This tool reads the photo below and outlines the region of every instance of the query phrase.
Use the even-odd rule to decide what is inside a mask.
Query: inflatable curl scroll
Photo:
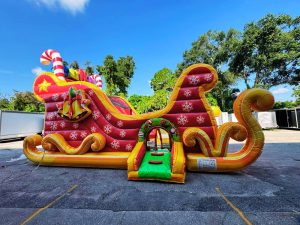
[[[223,157],[227,155],[227,151],[228,147],[229,139],[232,138],[237,141],[241,141],[245,140],[247,136],[247,132],[246,128],[242,125],[237,123],[230,122],[222,125],[218,131],[216,141],[214,145],[211,140],[207,134],[200,128],[194,127],[188,128],[184,131],[183,136],[183,141],[186,146],[191,147],[196,145],[196,140],[197,140],[203,153],[207,157]]]
[[[61,134],[50,134],[44,137],[42,141],[42,145],[45,150],[52,150],[56,148],[62,153],[72,155],[79,154],[83,154],[85,153],[91,148],[92,151],[99,151],[103,149],[106,143],[106,140],[104,136],[98,133],[92,133],[86,137],[80,145],[76,148],[69,145]]]
[[[212,142],[201,128],[187,128],[183,134],[183,141],[186,146],[195,146],[197,141],[203,154],[199,154],[191,153],[187,155],[188,159],[188,169],[194,171],[213,171],[217,172],[228,171],[233,171],[242,169],[254,162],[258,158],[262,151],[264,144],[264,135],[261,127],[252,114],[252,110],[259,111],[263,111],[271,109],[274,103],[274,98],[270,92],[266,90],[254,88],[245,91],[240,94],[234,103],[234,113],[239,123],[233,123],[231,122],[223,124],[218,131],[216,140],[214,145]],[[228,142],[230,138],[240,141],[246,139],[246,143],[239,151],[232,153],[227,153]],[[198,165],[203,165],[203,162],[214,164],[213,168],[206,168]]]
[[[36,163],[41,163],[45,165],[50,165],[55,162],[59,163],[63,166],[63,159],[59,153],[53,150],[59,149],[60,154],[73,155],[81,155],[88,152],[90,149],[95,152],[102,150],[106,144],[106,140],[104,136],[98,133],[92,133],[86,137],[80,145],[76,148],[69,145],[63,137],[62,135],[58,134],[49,134],[43,138],[39,135],[32,135],[25,138],[23,144],[24,153],[28,159]],[[44,150],[45,151],[41,151],[36,148],[41,144]]]

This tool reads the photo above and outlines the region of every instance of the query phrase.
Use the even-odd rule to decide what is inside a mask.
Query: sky
[[[300,0],[230,0],[224,1],[220,0],[184,1],[153,0],[149,1],[135,0],[128,1],[76,0],[1,0],[0,8],[0,95],[10,96],[14,90],[23,91],[32,91],[32,85],[37,73],[42,70],[51,71],[51,66],[42,66],[39,61],[41,53],[47,49],[54,49],[61,53],[63,60],[70,62],[77,60],[82,67],[86,61],[90,61],[95,65],[101,64],[106,55],[110,54],[117,58],[121,56],[132,55],[136,64],[136,70],[129,89],[129,94],[151,95],[152,91],[149,82],[155,73],[165,67],[175,70],[178,63],[182,61],[182,53],[191,47],[192,42],[209,30],[226,30],[233,28],[242,31],[245,24],[259,19],[269,13],[278,14],[286,13],[294,17],[300,15]],[[293,100],[291,86],[280,85],[271,89],[277,101]],[[239,81],[236,86],[242,90],[246,87]]]

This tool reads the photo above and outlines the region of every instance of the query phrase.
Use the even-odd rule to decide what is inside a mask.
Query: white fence
[[[278,126],[277,124],[275,112],[271,111],[269,112],[255,112],[253,113],[254,117],[258,120],[258,122],[263,129],[277,128]],[[227,122],[237,122],[237,120],[234,114],[229,114],[226,112],[222,112],[220,116],[216,118],[217,123],[219,126]]]
[[[44,122],[44,113],[32,113],[26,112],[12,111],[8,111],[0,110],[0,140],[17,138],[21,137],[25,137],[32,134],[38,133],[42,133]]]

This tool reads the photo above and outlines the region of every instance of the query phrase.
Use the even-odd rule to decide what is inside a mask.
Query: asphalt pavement
[[[250,223],[255,224],[300,224],[300,131],[275,131],[266,131],[266,144],[262,155],[256,162],[243,171],[223,174],[197,173],[187,172],[186,184],[173,184],[154,182],[145,182],[127,181],[127,170],[120,170],[81,168],[49,167],[34,165],[22,155],[21,142],[0,143],[0,224],[57,224],[140,224],[144,225],[169,224],[242,224]],[[242,145],[231,142],[230,147],[231,151],[239,149]]]

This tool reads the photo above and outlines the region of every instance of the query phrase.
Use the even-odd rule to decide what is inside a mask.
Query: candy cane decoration
[[[95,85],[101,89],[102,89],[102,80],[100,75],[98,74],[95,74],[88,76],[88,82],[95,84]]]
[[[44,65],[49,65],[52,60],[54,71],[54,73],[59,79],[64,80],[65,80],[64,75],[64,67],[62,59],[60,53],[59,53],[56,51],[51,49],[47,49],[49,50],[44,51],[41,56],[40,58],[40,62]]]

